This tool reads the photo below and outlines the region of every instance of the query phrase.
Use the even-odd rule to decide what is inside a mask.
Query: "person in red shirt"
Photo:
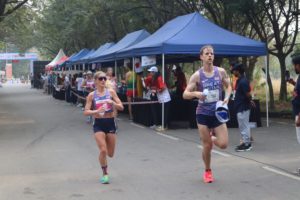
[[[154,66],[147,70],[150,72],[150,73],[145,80],[145,84],[147,88],[151,91],[151,93],[150,97],[151,101],[156,101],[158,100],[161,105],[164,104],[164,120],[163,125],[160,125],[159,119],[158,117],[159,115],[158,110],[159,112],[159,107],[155,104],[151,104],[151,108],[154,124],[157,131],[164,131],[167,129],[169,121],[169,114],[170,104],[171,98],[167,87],[161,75],[156,66]]]

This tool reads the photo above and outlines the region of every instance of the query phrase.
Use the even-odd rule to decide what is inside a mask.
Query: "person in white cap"
[[[213,144],[222,149],[226,148],[228,144],[228,132],[226,124],[224,121],[219,121],[216,116],[216,106],[217,102],[223,99],[222,94],[223,88],[225,88],[225,97],[222,104],[228,104],[230,96],[232,90],[229,77],[224,69],[213,65],[214,57],[214,48],[210,45],[204,45],[200,51],[200,58],[202,61],[203,66],[192,75],[186,88],[183,94],[183,99],[192,99],[197,98],[199,101],[196,111],[196,118],[199,132],[203,147],[202,156],[205,166],[205,171],[203,175],[203,181],[206,183],[212,183],[214,180],[211,168],[211,152]],[[209,132],[213,132],[215,136],[213,140]]]
[[[147,70],[151,73],[150,74],[145,81],[147,88],[151,90],[151,96],[150,94],[151,101],[156,101],[158,100],[161,105],[164,104],[164,118],[163,125],[159,122],[158,117],[158,109],[157,104],[151,104],[151,110],[154,122],[155,130],[158,131],[164,131],[168,129],[169,117],[170,102],[171,100],[170,94],[166,85],[157,67],[153,66]]]

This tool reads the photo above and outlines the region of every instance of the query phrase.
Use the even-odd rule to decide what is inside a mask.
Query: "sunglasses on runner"
[[[106,81],[108,79],[105,77],[98,77],[99,82],[100,81],[104,81],[102,80]]]

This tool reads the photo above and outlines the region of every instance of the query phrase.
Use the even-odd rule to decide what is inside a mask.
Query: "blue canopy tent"
[[[80,50],[74,57],[71,58],[73,59],[69,59],[67,64],[72,65],[76,63],[78,61],[83,57],[87,55],[90,51],[90,50],[85,48],[85,49]]]
[[[82,64],[82,70],[85,70],[89,68],[87,63],[86,62],[88,57],[92,55],[95,51],[93,48],[92,50],[91,50],[84,55],[83,56],[79,56],[76,60],[71,63],[74,65],[80,64],[79,65],[81,66]]]
[[[102,63],[114,61],[115,63],[115,72],[117,77],[117,62],[116,53],[121,50],[138,43],[139,42],[150,36],[150,33],[148,32],[144,29],[143,29],[141,30],[140,30],[129,33],[126,35],[118,42],[113,46],[104,51],[97,57],[91,60],[93,61],[91,62]]]
[[[89,57],[90,56],[97,50],[93,49],[91,50],[85,55],[84,56],[79,58],[78,60],[74,61],[74,64],[85,63]]]
[[[108,62],[117,60],[117,59],[116,55],[118,51],[122,50],[128,47],[136,44],[143,40],[149,36],[151,34],[144,29],[133,32],[129,33],[125,36],[118,42],[115,45],[101,53],[99,56],[94,59],[93,60],[93,61],[102,63],[104,62]]]
[[[142,41],[125,49],[118,51],[116,55],[116,59],[131,57],[150,55],[162,55],[162,74],[164,78],[165,55],[175,54],[176,55],[180,54],[189,55],[199,55],[199,51],[202,46],[209,44],[213,46],[217,56],[260,56],[267,55],[267,51],[266,44],[235,34],[218,26],[201,16],[198,12],[187,14],[188,15],[179,16],[168,22],[150,36]],[[268,109],[267,111],[267,127],[268,125]],[[267,95],[267,89],[266,91],[266,97]]]
[[[94,61],[96,57],[97,58],[105,51],[110,48],[114,45],[116,44],[114,43],[106,43],[102,45],[95,51],[95,52],[90,55],[87,56],[86,61],[88,63],[93,63],[93,59]]]
[[[90,51],[90,50],[85,48],[81,50],[76,54],[77,55],[71,56],[73,57],[69,59],[66,64],[67,67],[72,67],[70,66],[74,65],[76,66],[76,62],[81,58],[88,54]]]
[[[216,55],[237,56],[259,56],[267,54],[267,49],[265,44],[236,34],[222,28],[216,25],[203,17],[197,12],[191,14],[180,16],[168,22],[150,36],[142,41],[125,49],[119,51],[116,55],[117,58],[122,58],[136,56],[164,54],[191,54],[198,55],[201,47],[207,44],[213,45]]]

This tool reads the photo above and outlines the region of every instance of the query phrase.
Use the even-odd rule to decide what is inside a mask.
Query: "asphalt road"
[[[96,199],[115,200],[121,199],[136,200],[185,200],[212,199],[233,200],[237,199],[250,200],[258,199],[263,200],[280,200],[284,199],[295,200],[300,200],[300,176],[296,176],[296,169],[300,167],[300,146],[296,142],[295,130],[292,120],[271,119],[270,127],[265,127],[253,129],[254,142],[252,151],[236,153],[233,148],[239,141],[238,129],[229,129],[229,147],[225,150],[214,149],[212,160],[212,167],[216,181],[211,184],[204,184],[201,179],[204,168],[201,158],[201,148],[198,134],[196,129],[185,129],[169,130],[163,134],[158,133],[149,128],[132,123],[127,120],[127,116],[121,115],[117,119],[119,128],[118,139],[115,157],[109,160],[109,171],[111,178],[111,184],[103,185],[98,182],[101,172],[97,158],[98,152],[93,136],[91,125],[86,124],[81,109],[42,93],[42,91],[19,85],[0,88],[0,200],[24,200],[31,199],[50,200],[81,199],[92,200]]]

